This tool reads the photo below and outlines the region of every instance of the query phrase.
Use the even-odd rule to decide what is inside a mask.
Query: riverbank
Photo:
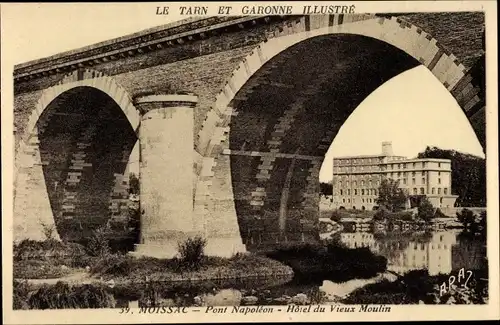
[[[284,276],[293,276],[293,270],[288,266],[270,258],[249,253],[239,253],[230,258],[226,258],[207,256],[203,254],[202,242],[198,243],[194,242],[190,243],[184,255],[169,259],[161,259],[150,257],[135,257],[125,253],[111,252],[107,249],[102,251],[92,250],[79,244],[59,242],[55,240],[35,241],[26,240],[14,247],[14,268],[13,273],[14,279],[42,280],[46,279],[45,283],[52,282],[62,279],[76,282],[83,280],[94,283],[112,281],[116,283],[139,283],[152,281],[167,282],[214,280],[219,279],[233,279],[251,277]],[[42,283],[45,281],[34,281]]]
[[[38,269],[22,269],[34,265],[29,261],[15,262],[14,278],[19,281],[26,280],[33,285],[54,284],[59,281],[71,283],[98,283],[115,285],[154,282],[170,282],[197,281],[227,279],[237,279],[262,277],[293,276],[292,268],[277,261],[266,257],[249,254],[238,254],[231,258],[204,257],[199,270],[194,271],[183,269],[178,260],[174,259],[159,259],[147,257],[136,258],[128,255],[110,255],[104,257],[94,258],[91,264],[85,268],[76,268],[63,265],[57,265],[56,261],[46,260],[37,262]],[[41,273],[44,269],[51,270],[51,273]]]
[[[451,288],[448,287],[444,288],[448,283],[450,274],[442,274],[430,276],[427,270],[414,270],[406,273],[393,281],[384,280],[374,283],[369,284],[352,292],[345,298],[339,301],[344,304],[454,304],[488,304],[488,280],[487,269],[483,269],[474,271],[474,276],[466,285],[458,283]]]

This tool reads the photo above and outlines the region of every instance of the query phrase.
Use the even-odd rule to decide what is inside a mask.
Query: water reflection
[[[147,283],[145,287],[111,288],[111,292],[116,300],[116,306],[134,308],[145,307],[192,306],[223,306],[311,304],[336,304],[359,288],[385,280],[396,281],[397,277],[394,273],[402,274],[412,270],[427,269],[430,275],[445,274],[463,268],[470,270],[481,270],[485,265],[486,248],[483,241],[473,237],[465,236],[454,230],[445,231],[379,232],[337,232],[334,238],[349,248],[367,247],[375,253],[387,258],[389,271],[369,279],[355,279],[344,282],[336,282],[320,278],[307,282],[289,277],[279,278],[260,278],[241,280],[229,280],[194,282],[186,284]]]
[[[371,251],[388,258],[388,270],[401,274],[418,269],[427,269],[430,275],[446,274],[463,267],[467,269],[479,269],[484,265],[485,247],[481,242],[473,239],[460,238],[458,230],[445,230],[447,231],[423,232],[394,232],[390,233],[372,232],[346,232],[336,234],[341,242],[350,248],[368,247]]]
[[[364,286],[384,280],[395,281],[397,277],[394,273],[402,274],[412,270],[421,269],[427,269],[430,275],[444,274],[452,272],[463,267],[469,270],[481,269],[485,264],[485,257],[486,251],[482,241],[461,235],[455,229],[446,231],[380,232],[337,232],[334,238],[350,248],[367,247],[375,253],[387,257],[389,271],[369,279],[356,279],[344,282],[336,282],[317,278],[313,283],[298,282],[290,278],[262,279],[255,279],[242,281],[216,282],[192,284],[189,288],[168,288],[161,284],[154,290],[139,290],[134,292],[142,292],[140,297],[134,299],[128,294],[117,299],[118,305],[127,305],[131,308],[155,306],[222,306],[312,304],[336,304],[355,290]]]

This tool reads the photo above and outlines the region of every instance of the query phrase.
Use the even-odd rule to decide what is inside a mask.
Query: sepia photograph
[[[405,6],[379,6],[377,11],[363,10],[363,3],[316,3],[294,6],[283,3],[224,5],[156,3],[100,4],[2,4],[2,180],[7,172],[11,180],[2,181],[2,201],[12,203],[3,207],[3,279],[12,285],[7,308],[15,312],[59,310],[105,310],[126,323],[128,316],[185,317],[200,323],[207,316],[281,317],[284,321],[309,314],[322,319],[392,314],[401,306],[446,305],[448,315],[457,310],[447,305],[497,305],[498,275],[498,170],[496,14],[478,5],[457,5],[457,10],[403,10]],[[499,317],[497,307],[482,317]],[[82,313],[74,323],[89,321]]]

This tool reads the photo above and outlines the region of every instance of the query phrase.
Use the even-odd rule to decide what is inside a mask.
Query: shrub
[[[342,219],[342,217],[339,212],[335,211],[332,214],[330,219],[335,222],[340,223]]]
[[[108,233],[108,226],[104,226],[92,231],[92,233],[88,241],[85,246],[87,254],[94,257],[107,255],[110,251],[109,242],[107,237]]]
[[[472,228],[475,223],[475,217],[474,212],[468,209],[464,209],[461,211],[456,213],[458,221],[462,223],[465,229],[467,229]]]
[[[80,263],[84,258],[85,254],[85,248],[79,244],[73,243],[65,243],[52,239],[40,241],[26,239],[14,245],[13,253],[15,261],[35,260],[40,261],[49,261],[55,264],[67,264],[73,266],[85,266]]]
[[[47,241],[48,240],[54,240],[56,231],[55,225],[51,224],[46,224],[42,222],[41,221],[42,230]]]
[[[87,284],[79,286],[71,286],[68,284],[63,282],[59,282],[54,285],[49,285],[45,284],[36,291],[29,297],[28,302],[30,309],[54,309],[77,308],[113,308],[116,303],[112,295],[106,291],[105,287],[101,285],[93,285]]]
[[[107,275],[120,276],[126,276],[130,274],[131,266],[132,262],[132,257],[128,256],[114,255],[110,254],[100,256],[98,260],[91,266],[90,273],[93,274]]]
[[[434,218],[435,214],[434,208],[429,200],[425,197],[423,197],[418,207],[418,217],[422,220],[426,222],[429,222]]]
[[[178,244],[178,248],[180,256],[180,262],[181,266],[194,270],[197,270],[201,268],[204,255],[204,251],[206,244],[206,240],[199,236],[192,237],[194,238],[189,238],[183,242]]]
[[[378,221],[383,221],[387,219],[389,214],[388,210],[386,208],[382,207],[378,209],[377,210],[374,216],[373,215],[373,220]]]
[[[30,291],[30,287],[27,281],[14,281],[13,284],[13,309],[16,310],[22,309],[23,310],[29,309],[29,306],[27,302]]]
[[[388,214],[388,218],[393,221],[413,221],[414,217],[412,212],[408,212],[400,211],[401,212],[390,213]]]

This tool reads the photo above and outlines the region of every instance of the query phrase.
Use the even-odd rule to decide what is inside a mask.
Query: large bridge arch
[[[127,91],[119,85],[111,78],[98,71],[87,69],[80,69],[67,74],[55,85],[43,91],[30,116],[16,154],[16,169],[14,204],[14,236],[16,241],[27,239],[44,240],[44,227],[56,227],[56,238],[60,238],[61,230],[74,226],[81,226],[82,221],[78,219],[78,214],[95,213],[92,209],[102,210],[107,208],[112,212],[120,209],[120,202],[128,196],[124,191],[123,177],[130,153],[137,139],[136,134],[140,121],[139,114],[135,108]],[[105,178],[100,188],[97,178]],[[85,191],[93,194],[83,195]]]
[[[419,65],[425,65],[452,95],[470,120],[484,149],[484,122],[478,122],[484,114],[485,106],[482,76],[467,70],[456,57],[423,30],[396,17],[333,15],[329,16],[306,16],[277,30],[274,37],[260,44],[243,60],[222,89],[208,114],[198,135],[197,150],[204,158],[196,189],[195,212],[213,221],[211,232],[220,233],[227,222],[237,216],[241,233],[248,243],[251,230],[248,225],[290,237],[294,232],[303,234],[306,227],[313,235],[317,222],[317,194],[319,170],[325,153],[341,125],[362,100],[386,81],[402,72]],[[356,92],[356,98],[350,102],[346,100],[349,91]],[[336,79],[333,70],[342,75],[342,82]],[[385,59],[384,55],[391,56],[392,62]],[[285,80],[284,76],[292,76],[293,80]],[[279,238],[274,234],[269,236],[273,240]],[[349,51],[349,46],[355,46],[355,51]],[[321,102],[322,95],[328,102]],[[296,227],[286,228],[295,223]]]

